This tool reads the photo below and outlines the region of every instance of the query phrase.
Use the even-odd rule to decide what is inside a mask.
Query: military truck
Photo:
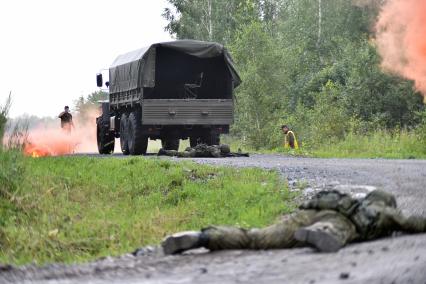
[[[109,89],[109,100],[102,103],[102,115],[97,118],[97,138],[99,153],[104,154],[113,153],[114,149],[115,138],[120,138],[121,151],[125,155],[137,155],[146,154],[149,139],[154,140],[160,139],[165,150],[178,150],[181,139],[189,139],[191,147],[201,143],[209,145],[217,145],[220,141],[220,135],[228,133],[234,118],[234,100],[233,91],[241,82],[230,55],[224,47],[217,43],[188,40],[178,40],[178,41],[159,43],[118,56],[109,69],[109,82],[104,83]],[[98,88],[104,86],[102,74],[97,74],[97,82]]]

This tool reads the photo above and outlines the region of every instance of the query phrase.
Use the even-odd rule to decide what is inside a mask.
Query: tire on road
[[[179,149],[180,143],[180,139],[172,137],[167,137],[162,139],[161,140],[162,144],[162,148],[166,150],[174,150],[178,151]]]
[[[129,153],[132,155],[141,155],[146,154],[147,150],[148,142],[148,136],[144,135],[142,131],[141,116],[140,112],[136,110],[131,112],[128,119],[127,132]]]
[[[123,113],[120,120],[120,140],[121,150],[124,155],[129,155],[128,135],[127,131],[128,129],[128,115],[125,113]]]
[[[107,155],[108,154],[112,154],[114,151],[115,143],[115,139],[114,135],[109,132],[108,128],[104,127],[103,124],[102,117],[97,124],[97,143],[99,154]]]

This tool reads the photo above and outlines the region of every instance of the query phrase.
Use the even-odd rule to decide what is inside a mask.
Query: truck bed
[[[233,116],[234,110],[233,100],[227,99],[147,99],[142,101],[142,124],[145,125],[229,125],[233,123]]]

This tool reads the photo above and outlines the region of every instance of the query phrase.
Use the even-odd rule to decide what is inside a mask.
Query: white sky
[[[97,90],[95,77],[99,70],[108,67],[118,55],[160,41],[172,40],[164,28],[166,22],[161,16],[163,9],[168,6],[165,0],[36,0],[0,0],[0,105],[4,102],[8,94],[12,91],[13,103],[10,116],[14,117],[24,114],[31,114],[39,116],[55,116],[62,110],[64,105],[70,105],[71,109],[76,99]]]

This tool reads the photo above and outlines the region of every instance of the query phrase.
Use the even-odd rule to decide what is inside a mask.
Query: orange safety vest
[[[289,139],[288,138],[290,134],[292,134],[294,138],[294,149],[299,149],[299,146],[295,135],[294,132],[290,131],[289,130],[285,136],[284,144],[284,148],[288,149],[291,148],[289,143]]]

